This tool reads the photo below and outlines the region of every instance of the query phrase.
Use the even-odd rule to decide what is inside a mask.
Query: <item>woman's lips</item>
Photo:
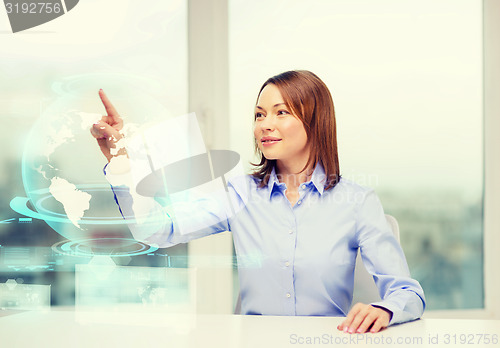
[[[263,138],[261,141],[262,145],[265,146],[270,146],[275,144],[281,141],[281,139],[273,138]]]

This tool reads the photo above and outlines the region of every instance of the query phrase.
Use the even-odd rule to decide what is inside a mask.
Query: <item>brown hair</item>
[[[302,70],[285,72],[270,78],[262,85],[258,95],[257,100],[265,86],[272,84],[278,88],[286,105],[303,123],[311,151],[309,159],[303,171],[310,165],[315,166],[319,162],[323,166],[326,175],[325,190],[332,188],[341,180],[337,147],[335,114],[333,101],[330,93],[324,82],[312,72]],[[260,158],[260,163],[250,163],[256,167],[252,175],[260,180],[260,187],[266,186],[276,161],[266,159],[258,147],[255,140],[255,149]]]

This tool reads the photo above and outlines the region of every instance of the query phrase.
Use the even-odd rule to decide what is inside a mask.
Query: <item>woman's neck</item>
[[[297,191],[299,186],[303,183],[309,181],[312,175],[313,169],[311,165],[304,170],[305,163],[284,163],[278,160],[276,164],[277,174],[279,181],[285,183],[288,190],[293,191]]]

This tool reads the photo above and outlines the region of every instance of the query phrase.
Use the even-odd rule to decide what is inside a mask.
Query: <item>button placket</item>
[[[291,316],[296,314],[295,302],[294,273],[293,263],[294,265],[295,251],[296,245],[297,231],[296,212],[290,204],[290,224],[287,230],[285,230],[285,234],[287,231],[290,238],[286,238],[286,243],[284,243],[284,247],[286,244],[286,253],[282,255],[281,264],[281,268],[285,275],[286,283],[284,294],[285,298],[291,301],[287,301],[287,311]]]

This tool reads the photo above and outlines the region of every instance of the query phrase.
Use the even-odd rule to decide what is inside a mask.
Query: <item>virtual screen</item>
[[[98,93],[102,88],[124,119],[124,132],[150,128],[152,124],[187,114],[187,60],[186,3],[182,1],[156,2],[145,6],[133,1],[46,1],[33,10],[31,2],[5,0],[5,15],[0,16],[1,45],[0,64],[0,118],[2,125],[0,147],[0,309],[41,309],[53,306],[93,306],[137,304],[169,308],[180,307],[192,311],[195,279],[188,269],[187,247],[184,243],[166,250],[134,238],[115,201],[112,189],[103,172],[106,161],[89,129],[107,113]],[[128,290],[117,294],[117,288]]]

